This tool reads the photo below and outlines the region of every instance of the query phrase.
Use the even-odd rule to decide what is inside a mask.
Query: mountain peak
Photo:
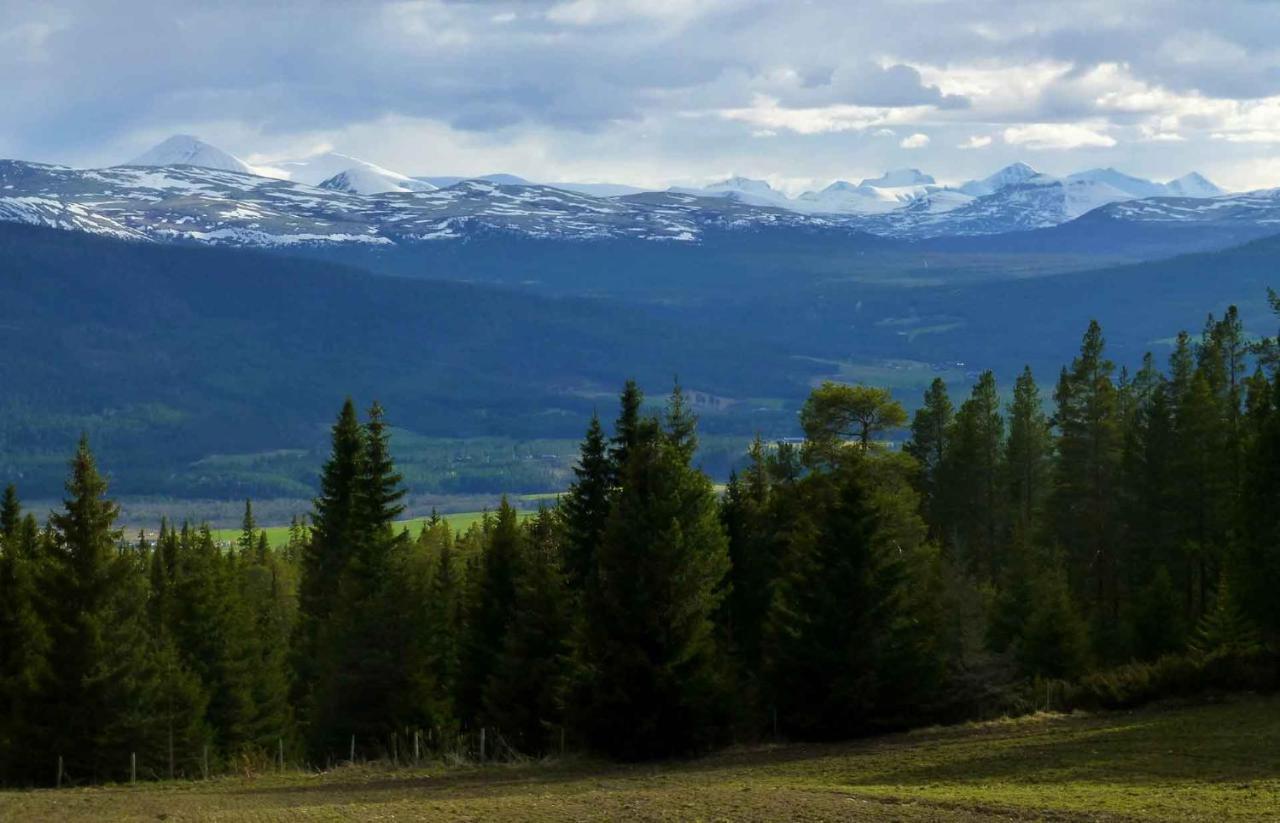
[[[242,161],[193,135],[183,134],[175,134],[124,165],[141,166],[159,166],[189,165],[248,174],[254,173],[252,169]]]
[[[368,195],[393,192],[431,191],[437,188],[433,185],[366,162],[361,163],[336,174],[318,184],[322,188],[355,194]]]
[[[878,188],[889,188],[924,185],[931,185],[937,183],[931,175],[926,174],[915,168],[902,168],[887,171],[878,178],[868,178],[861,181],[860,185]]]
[[[1211,197],[1224,194],[1224,190],[1195,170],[1166,183],[1166,188],[1174,195],[1190,197]]]

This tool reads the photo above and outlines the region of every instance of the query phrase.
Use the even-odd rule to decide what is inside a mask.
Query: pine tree
[[[1105,346],[1100,326],[1093,320],[1083,338],[1080,354],[1068,369],[1063,370],[1055,396],[1057,402],[1058,452],[1052,508],[1055,536],[1066,551],[1072,589],[1091,600],[1093,612],[1109,622],[1118,618],[1119,606],[1117,583],[1117,476],[1119,468],[1121,440],[1116,387],[1112,379],[1114,364],[1103,355]]]
[[[576,707],[578,727],[592,747],[626,759],[683,753],[707,745],[722,733],[727,717],[712,619],[722,598],[721,584],[728,570],[727,546],[710,481],[688,465],[688,438],[680,433],[675,444],[654,419],[640,421],[623,465],[617,501],[610,514],[598,555],[598,583],[587,596],[580,659],[583,675]]]
[[[1013,545],[1024,550],[1034,538],[1034,533],[1043,511],[1044,504],[1049,492],[1051,459],[1053,446],[1049,421],[1044,413],[1040,393],[1029,366],[1017,378],[1009,411],[1009,434],[1004,453],[1004,469],[1011,508]]]
[[[951,541],[962,564],[988,581],[998,575],[1003,558],[1000,554],[1004,541],[1004,486],[1002,479],[1003,422],[995,379],[992,371],[985,371],[973,388],[971,396],[961,405],[951,426],[948,448],[943,460],[942,475],[949,491],[943,496],[948,520],[952,525]]]
[[[911,437],[904,446],[904,451],[914,457],[919,465],[919,478],[918,485],[922,498],[922,510],[927,522],[935,535],[942,534],[943,528],[940,501],[941,472],[944,458],[948,450],[950,433],[954,410],[945,385],[941,378],[935,378],[924,396],[924,403],[914,414],[911,425]]]

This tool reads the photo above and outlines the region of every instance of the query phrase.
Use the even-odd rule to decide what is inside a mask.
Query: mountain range
[[[780,226],[835,233],[867,233],[914,242],[938,238],[998,235],[1052,228],[1100,212],[1113,222],[1227,224],[1237,240],[1241,227],[1268,227],[1279,205],[1275,190],[1230,195],[1196,172],[1162,184],[1102,168],[1054,178],[1019,162],[982,179],[946,187],[918,169],[897,169],[855,184],[843,181],[791,198],[761,180],[734,177],[706,187],[644,192],[616,184],[539,184],[511,175],[412,177],[336,151],[254,166],[191,135],[176,135],[122,166],[85,170],[13,160],[0,161],[0,219],[137,239],[265,246],[402,244],[458,239],[495,231],[532,237],[589,240],[627,238],[698,243],[709,231],[755,231]],[[1111,208],[1121,203],[1142,203],[1140,208]]]

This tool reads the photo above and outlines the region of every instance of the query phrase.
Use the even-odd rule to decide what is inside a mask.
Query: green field
[[[456,534],[465,531],[472,525],[481,521],[486,514],[482,511],[440,514]],[[523,508],[522,506],[536,505],[537,501],[544,498],[548,500],[548,505],[555,500],[556,494],[526,495],[513,499],[518,511],[523,518],[536,513],[536,508]],[[270,545],[275,549],[287,544],[289,533],[289,526],[269,526],[260,530],[266,532]],[[223,542],[234,542],[240,538],[241,530],[237,528],[212,529],[214,539]],[[419,517],[396,522],[397,528],[406,528],[415,537],[429,517]]]
[[[423,768],[349,767],[322,774],[287,773],[228,777],[208,781],[0,793],[0,819],[7,820],[622,820],[885,820],[908,821],[1048,820],[1238,821],[1280,819],[1280,698],[1247,697],[1213,705],[1098,715],[1047,715],[917,732],[842,744],[773,746],[733,750],[703,759],[647,765],[621,766],[571,758],[557,762],[475,767],[435,764]]]

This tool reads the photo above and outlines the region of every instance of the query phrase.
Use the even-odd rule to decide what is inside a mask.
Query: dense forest
[[[824,383],[802,409],[803,444],[758,442],[721,495],[695,464],[696,420],[678,386],[660,416],[649,414],[637,384],[627,383],[611,433],[594,418],[581,445],[573,484],[555,506],[524,520],[507,504],[461,535],[437,519],[414,535],[397,528],[404,486],[391,457],[388,424],[377,403],[361,418],[351,400],[340,410],[309,523],[296,523],[284,548],[270,547],[246,503],[243,536],[234,547],[219,546],[207,528],[164,523],[155,540],[125,535],[86,439],[73,457],[64,507],[41,525],[9,487],[0,514],[0,779],[21,785],[175,776],[376,758],[540,756],[572,747],[630,760],[693,753],[734,741],[838,738],[932,722],[1048,707],[1128,705],[1167,695],[1275,685],[1280,611],[1280,352],[1277,339],[1248,340],[1233,308],[1193,336],[1180,334],[1164,369],[1149,356],[1135,374],[1115,368],[1096,322],[1049,393],[1025,370],[1006,404],[990,371],[957,404],[936,380],[913,418],[881,387]],[[902,429],[910,434],[900,449],[883,439]]]

